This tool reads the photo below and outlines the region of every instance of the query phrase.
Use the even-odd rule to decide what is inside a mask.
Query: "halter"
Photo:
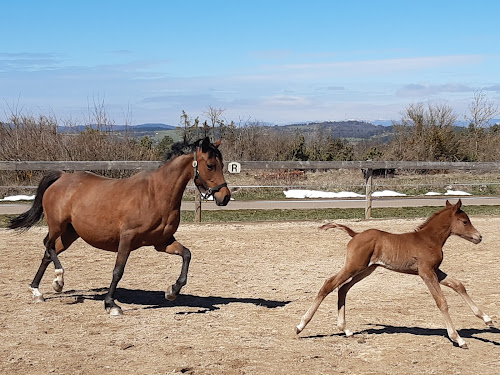
[[[193,181],[200,194],[202,198],[206,200],[207,199],[211,196],[214,196],[214,194],[224,187],[227,187],[227,183],[225,182],[212,188],[208,187],[208,186],[201,176],[200,176],[198,168],[198,164],[196,156],[196,151],[192,154],[194,154],[194,159],[192,163],[192,167],[193,166],[195,171]],[[199,185],[196,184],[196,179],[198,179],[201,183],[204,189],[205,189],[205,193],[202,193],[200,189]]]

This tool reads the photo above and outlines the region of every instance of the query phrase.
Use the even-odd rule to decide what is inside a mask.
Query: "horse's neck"
[[[170,200],[172,200],[180,204],[183,193],[188,183],[194,176],[194,169],[192,165],[193,159],[193,155],[183,155],[177,157],[169,162],[166,163],[153,173],[153,177],[155,184],[156,195],[162,196],[169,195]]]
[[[443,246],[451,234],[451,222],[449,216],[449,212],[446,210],[436,214],[432,217],[423,225],[419,228],[418,232],[425,234],[427,238],[436,242]]]

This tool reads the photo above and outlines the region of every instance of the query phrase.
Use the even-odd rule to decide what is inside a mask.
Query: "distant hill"
[[[161,123],[145,123],[147,124],[133,125],[112,125],[101,127],[105,130],[109,130],[115,132],[121,132],[128,131],[132,133],[140,133],[161,131],[170,130],[175,130],[176,126],[169,125]],[[92,124],[90,125],[84,125],[65,127],[67,126],[59,126],[57,131],[64,133],[76,133],[84,131],[88,128],[97,129],[98,125]]]
[[[347,121],[338,121],[316,122],[300,124],[295,124],[279,126],[280,127],[275,126],[274,129],[280,128],[283,132],[299,132],[305,134],[313,134],[317,132],[322,132],[330,135],[336,138],[365,139],[391,137],[393,130],[392,126],[375,125],[364,121],[349,120]]]

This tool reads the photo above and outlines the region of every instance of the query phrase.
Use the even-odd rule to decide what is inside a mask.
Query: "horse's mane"
[[[171,160],[178,156],[184,155],[195,152],[198,147],[200,146],[204,139],[200,139],[192,143],[189,143],[185,141],[181,141],[177,142],[172,145],[170,150],[166,152],[164,159],[166,162]],[[209,150],[210,156],[214,156],[218,158],[222,161],[222,155],[218,148],[211,143],[209,145]]]
[[[415,233],[416,232],[422,229],[431,221],[437,216],[444,212],[444,211],[449,210],[453,207],[455,207],[452,205],[450,206],[444,207],[444,208],[434,213],[421,224],[415,229]]]

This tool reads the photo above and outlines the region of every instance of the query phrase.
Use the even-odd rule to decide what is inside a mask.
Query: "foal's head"
[[[218,206],[224,206],[228,204],[231,196],[230,190],[228,188],[223,175],[223,162],[222,155],[218,148],[221,142],[220,140],[211,145],[208,137],[199,142],[199,145],[195,152],[195,164],[196,174],[194,180],[194,182],[200,191],[207,195],[213,195],[215,202]]]
[[[480,243],[482,239],[481,234],[475,228],[472,224],[468,216],[465,212],[461,210],[462,203],[460,199],[455,205],[450,204],[449,201],[446,201],[446,205],[447,209],[451,210],[451,234],[454,234],[458,236],[476,244]]]

